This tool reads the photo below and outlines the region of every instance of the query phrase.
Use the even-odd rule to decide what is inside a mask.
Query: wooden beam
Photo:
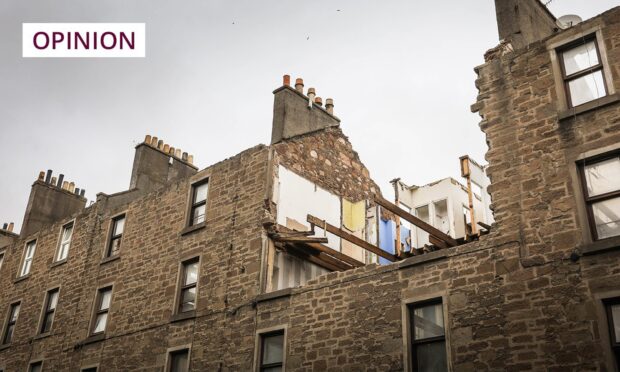
[[[322,244],[316,243],[305,243],[305,245],[320,251],[334,257],[335,258],[342,261],[355,267],[361,267],[365,265],[365,264],[353,258]]]
[[[477,224],[482,227],[485,228],[485,229],[490,231],[491,230],[491,226],[487,224],[480,221],[478,221]]]
[[[447,243],[439,239],[432,235],[429,235],[429,242],[434,245],[440,248],[448,248],[448,247]]]
[[[362,248],[380,256],[392,262],[396,262],[400,258],[375,246],[367,242],[362,239],[357,237],[314,216],[308,214],[307,221],[312,224],[325,230]]]
[[[288,242],[313,243],[328,243],[328,239],[323,237],[318,237],[296,236],[283,236],[280,234],[275,234],[271,236],[271,238],[276,241]]]
[[[311,253],[307,251],[307,248],[303,248],[295,244],[288,244],[284,243],[284,248],[286,252],[301,259],[312,263],[327,269],[331,271],[344,271],[353,268],[353,267],[341,261],[339,261],[328,255],[322,252],[315,252]]]
[[[376,195],[374,201],[379,205],[391,212],[408,221],[414,225],[427,232],[437,238],[445,242],[450,246],[457,246],[457,241],[448,235],[437,229],[429,224],[414,216],[380,196]]]

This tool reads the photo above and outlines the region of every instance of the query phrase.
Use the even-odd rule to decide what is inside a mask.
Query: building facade
[[[558,29],[555,18],[536,0],[496,1],[501,44],[486,54],[486,63],[476,68],[479,97],[471,109],[480,114],[489,146],[487,171],[495,221],[488,233],[473,241],[459,242],[407,216],[430,234],[430,249],[387,252],[383,247],[380,221],[406,215],[382,200],[380,190],[341,129],[330,99],[323,103],[299,78],[292,87],[287,76],[274,94],[274,113],[271,145],[259,145],[199,171],[192,157],[150,136],[137,146],[129,190],[110,195],[100,194],[90,207],[73,184],[44,173],[34,182],[20,235],[3,230],[0,236],[0,371],[350,371],[617,370],[620,318],[620,226],[620,107],[616,89],[620,89],[620,7],[566,29]]]

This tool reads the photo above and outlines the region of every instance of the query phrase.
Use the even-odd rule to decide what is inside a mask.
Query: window
[[[108,249],[105,257],[109,257],[113,256],[118,255],[121,246],[122,236],[124,231],[125,219],[125,214],[120,216],[116,217],[112,220],[111,234]]]
[[[607,154],[594,158],[585,160],[580,168],[581,172],[582,182],[592,236],[594,240],[598,240],[620,235],[620,152],[616,152],[611,154]]]
[[[38,361],[38,362],[31,363],[29,367],[29,372],[41,372],[42,370],[42,361]]]
[[[472,231],[471,216],[470,210],[467,206],[463,205],[462,207],[463,213],[463,218],[465,229],[465,235],[467,236],[471,235],[473,230]]]
[[[180,295],[178,309],[178,313],[181,313],[195,310],[196,306],[197,285],[198,277],[199,261],[197,257],[193,259],[189,260],[182,263],[182,269],[180,287]]]
[[[412,367],[412,371],[416,372],[437,371],[447,371],[447,365],[443,311],[441,299],[437,299],[432,301],[418,304],[413,304],[409,306],[410,324],[410,334]]]
[[[450,222],[448,216],[448,207],[447,200],[443,199],[433,203],[434,209],[434,221],[433,226],[445,233],[449,235],[450,233]]]
[[[43,316],[41,322],[40,334],[50,332],[54,317],[58,301],[59,293],[59,289],[57,288],[49,291],[47,293],[43,310]]]
[[[611,345],[615,360],[616,364],[616,368],[620,368],[620,297],[615,299],[605,301],[606,311],[607,312],[608,324],[610,335]]]
[[[91,334],[97,334],[102,333],[105,331],[108,319],[108,315],[111,301],[112,293],[112,287],[107,287],[98,290],[95,309],[94,318]]]
[[[0,268],[1,270],[4,258],[4,252],[0,252]]]
[[[87,367],[89,368],[84,368],[80,371],[83,372],[97,372],[97,367]]]
[[[36,241],[31,241],[26,244],[25,252],[22,267],[20,273],[20,277],[27,276],[30,272],[36,248]]]
[[[421,229],[416,227],[416,248],[420,248],[429,243],[429,234],[425,231]],[[427,223],[431,224],[430,218],[430,214],[429,205],[426,205],[415,208],[415,216]]]
[[[260,344],[259,371],[264,372],[279,372],[283,370],[284,352],[284,329],[272,332],[263,334],[260,335]]]
[[[71,242],[73,229],[73,221],[72,223],[67,224],[62,227],[60,242],[56,259],[56,261],[61,261],[67,258]]]
[[[14,332],[15,326],[18,318],[20,307],[20,302],[10,305],[9,313],[2,340],[2,344],[7,344],[11,343]]]
[[[189,349],[184,349],[180,350],[173,351],[169,353],[169,359],[167,371],[171,372],[185,372],[189,371]]]
[[[205,222],[206,207],[206,203],[208,190],[208,183],[209,182],[206,181],[193,185],[192,186],[192,201],[190,213],[190,226],[196,225]]]
[[[562,74],[569,107],[575,107],[593,100],[607,95],[607,92],[603,70],[603,66],[600,55],[596,38],[592,36],[579,40],[564,47],[559,52],[562,69]]]

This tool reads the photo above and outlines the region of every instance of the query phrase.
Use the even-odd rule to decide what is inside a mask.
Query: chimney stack
[[[139,189],[146,192],[154,190],[171,181],[189,176],[197,172],[197,168],[192,164],[193,156],[177,148],[171,146],[155,136],[146,135],[144,142],[136,146],[136,150],[130,183],[130,189]]]
[[[86,204],[86,199],[82,196],[74,194],[68,190],[68,182],[64,180],[64,175],[60,175],[58,179],[52,175],[52,170],[48,170],[42,178],[44,172],[40,172],[37,180],[33,183],[22,225],[21,236],[27,236],[50,224],[60,221],[82,210]],[[9,229],[12,230],[14,224],[9,224]],[[72,182],[69,184],[75,187],[75,183]]]
[[[304,134],[331,127],[338,127],[340,123],[339,119],[333,115],[333,99],[327,99],[325,109],[321,108],[323,103],[321,98],[316,96],[316,90],[312,87],[307,89],[307,96],[303,94],[303,90],[304,86],[302,78],[297,78],[295,84],[295,90],[285,84],[274,91],[274,106],[271,144],[279,143],[283,140]],[[313,104],[317,106],[312,110]]]
[[[553,34],[557,31],[556,18],[539,0],[495,0],[495,6],[498,30],[500,41],[504,40],[511,43],[514,49],[519,49]]]

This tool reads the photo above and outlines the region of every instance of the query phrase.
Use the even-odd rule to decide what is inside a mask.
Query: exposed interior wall
[[[292,229],[310,231],[310,224],[306,221],[308,213],[318,217],[335,226],[341,226],[341,202],[340,198],[315,184],[280,165],[278,169],[278,177],[274,189],[273,199],[277,206],[277,223]],[[340,238],[330,233],[325,234],[323,229],[315,227],[315,236],[327,236],[329,241],[326,245],[335,250],[341,251]]]

